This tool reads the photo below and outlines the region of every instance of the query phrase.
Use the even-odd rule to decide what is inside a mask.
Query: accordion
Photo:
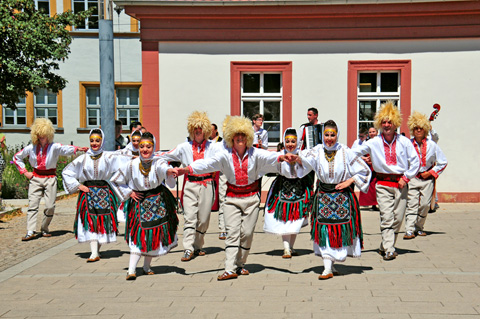
[[[310,149],[314,147],[319,144],[322,144],[323,124],[315,124],[317,125],[313,125],[305,126],[305,135],[304,144],[306,149]]]

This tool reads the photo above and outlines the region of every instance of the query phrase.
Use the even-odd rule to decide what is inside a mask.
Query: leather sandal
[[[146,270],[142,268],[143,275],[153,275],[155,274],[153,270],[149,268],[150,269]]]
[[[44,231],[42,231],[41,236],[44,237],[48,237],[46,238],[51,237],[52,237],[52,234],[48,232]]]
[[[88,263],[96,262],[100,260],[100,257],[98,256],[93,258],[89,258],[85,261]]]
[[[23,241],[29,241],[36,238],[38,236],[34,233],[29,235],[28,233],[23,237],[20,239]]]
[[[225,271],[222,275],[218,276],[217,279],[219,281],[227,280],[234,279],[235,279],[239,276],[234,272],[229,272]]]
[[[202,249],[198,249],[194,251],[194,255],[197,256],[202,256],[206,255],[206,252]]]
[[[193,257],[193,253],[192,251],[187,249],[186,251],[185,249],[183,256],[181,257],[181,261],[186,262],[186,261],[190,261]]]
[[[136,276],[135,272],[134,274],[131,274],[127,273],[126,279],[127,281],[131,281],[136,280]]]
[[[318,279],[320,280],[324,280],[328,279],[333,278],[334,275],[332,271],[330,270],[331,271],[324,270],[322,274],[320,275],[319,275]]]
[[[237,267],[236,274],[239,275],[249,275],[249,271],[247,269],[239,267],[238,269]]]

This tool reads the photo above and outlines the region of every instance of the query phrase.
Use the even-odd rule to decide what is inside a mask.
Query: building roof
[[[445,2],[450,2],[469,1],[467,0],[398,0],[115,0],[115,4],[122,6],[155,6],[178,5],[192,5],[205,6],[212,5],[216,6],[221,5],[347,5],[370,4],[384,4],[415,3],[426,3],[430,2],[434,3]]]

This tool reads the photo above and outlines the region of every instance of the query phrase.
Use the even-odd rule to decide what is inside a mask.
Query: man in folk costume
[[[227,147],[223,150],[218,149],[214,157],[196,161],[186,168],[178,168],[177,173],[182,174],[203,174],[220,171],[227,177],[227,186],[226,199],[224,205],[224,214],[227,233],[225,253],[226,253],[225,270],[223,274],[218,276],[217,280],[226,280],[236,278],[240,275],[246,275],[250,274],[244,267],[251,247],[255,226],[258,218],[260,201],[258,179],[268,172],[277,172],[279,168],[278,162],[289,159],[287,155],[282,155],[253,147],[253,129],[250,122],[246,117],[233,116],[228,118],[224,126],[224,139]]]
[[[205,234],[208,228],[209,224],[211,210],[215,195],[213,178],[213,174],[209,173],[207,174],[190,174],[186,175],[186,181],[183,193],[184,223],[184,236],[183,241],[184,253],[180,261],[190,261],[194,255],[201,256],[205,255],[205,251],[203,250]],[[212,147],[215,144],[207,138],[211,135],[211,123],[206,113],[195,111],[188,118],[187,125],[190,141],[180,144],[174,149],[168,152],[157,155],[170,162],[172,161],[181,162],[185,167],[200,159],[212,157],[215,153]]]
[[[426,116],[418,112],[414,112],[409,118],[408,125],[413,138],[411,140],[418,156],[420,161],[420,169],[417,175],[409,181],[407,207],[405,219],[405,228],[406,232],[403,239],[413,239],[416,235],[421,236],[427,236],[423,229],[430,206],[434,189],[435,181],[447,166],[447,160],[444,154],[436,142],[427,137],[431,129],[431,125]]]
[[[377,175],[377,183],[376,187],[377,199],[380,212],[380,227],[382,235],[382,241],[379,251],[384,260],[392,260],[396,258],[395,244],[405,213],[407,202],[407,194],[408,190],[407,183],[416,176],[419,169],[419,160],[416,152],[410,140],[400,134],[396,133],[396,129],[401,126],[402,119],[399,111],[394,105],[392,101],[387,101],[376,114],[374,120],[375,127],[381,131],[379,138],[372,138],[362,145],[352,150],[358,155],[370,154],[373,168]]]
[[[55,130],[51,121],[45,118],[37,118],[31,127],[31,137],[32,143],[14,155],[13,161],[20,173],[30,180],[28,193],[29,203],[27,217],[27,233],[21,240],[26,241],[36,238],[35,229],[36,231],[37,216],[41,198],[44,197],[45,203],[44,217],[41,227],[41,235],[44,237],[51,237],[49,230],[49,226],[54,214],[57,189],[57,184],[56,167],[60,156],[67,156],[75,154],[78,150],[83,151],[87,151],[88,147],[80,147],[53,143]],[[34,172],[27,171],[24,161],[27,156],[29,160]]]

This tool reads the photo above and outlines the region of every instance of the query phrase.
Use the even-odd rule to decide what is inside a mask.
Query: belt
[[[202,181],[209,180],[213,179],[213,175],[211,174],[209,174],[204,176],[188,175],[187,178],[190,182],[198,182]]]
[[[398,183],[398,182],[402,177],[404,175],[400,174],[391,174],[377,173],[377,180],[379,181],[394,182]]]
[[[386,186],[390,187],[399,188],[398,183],[400,179],[401,179],[403,175],[399,174],[391,174],[377,173],[376,176],[377,180],[377,184]]]
[[[248,197],[257,194],[259,191],[259,184],[258,180],[251,184],[243,186],[239,186],[231,184],[227,182],[227,187],[226,196],[229,197]]]
[[[39,169],[34,168],[33,173],[34,176],[39,177],[56,177],[56,169],[41,170]]]

